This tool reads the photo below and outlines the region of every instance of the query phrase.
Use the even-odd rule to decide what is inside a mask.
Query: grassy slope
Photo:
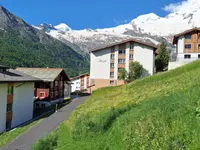
[[[58,143],[58,149],[62,150],[69,149],[83,150],[88,149],[96,150],[103,149],[111,150],[120,149],[142,149],[146,150],[153,149],[200,149],[200,77],[200,61],[198,61],[193,63],[166,73],[161,73],[157,75],[139,80],[127,85],[119,87],[111,87],[98,90],[81,106],[73,112],[69,120],[64,123],[53,133],[59,134]]]

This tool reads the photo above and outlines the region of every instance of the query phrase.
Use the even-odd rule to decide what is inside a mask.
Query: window
[[[198,59],[200,59],[200,53],[198,56]]]
[[[63,88],[63,81],[60,81],[60,87]]]
[[[130,44],[130,50],[133,50],[134,48],[134,44]]]
[[[45,93],[44,92],[40,92],[40,98],[44,98],[45,97]]]
[[[185,49],[191,49],[191,44],[185,44]]]
[[[57,90],[55,93],[55,94],[57,97],[59,93],[58,92]]]
[[[115,83],[115,81],[114,80],[110,80],[110,85],[114,85]]]
[[[200,34],[198,34],[198,39],[200,39]]]
[[[114,63],[111,63],[110,66],[112,68],[114,68]]]
[[[57,81],[55,81],[55,86],[58,86],[59,84],[59,82]]]
[[[119,50],[119,54],[123,54],[122,55],[126,54],[126,51],[124,50]]]
[[[186,59],[190,59],[191,57],[191,55],[184,55],[185,60]]]
[[[11,129],[11,121],[7,121],[6,124],[6,128],[7,130]]]
[[[114,72],[110,72],[110,76],[113,77],[114,77]]]
[[[12,112],[12,106],[13,108],[12,104],[7,104],[7,112]]]
[[[45,104],[41,104],[41,107],[44,108],[45,108]]]
[[[129,56],[129,59],[133,59],[134,57],[133,53],[132,55],[131,53]]]
[[[40,106],[37,102],[36,107],[37,108],[41,107]]]
[[[191,35],[187,34],[189,35],[185,35],[185,39],[190,40],[191,39]]]
[[[112,47],[111,50],[112,53],[115,52],[115,47]]]
[[[125,63],[125,59],[119,59],[118,62],[120,64],[124,64]]]
[[[198,44],[198,49],[200,49],[200,44]]]
[[[8,95],[13,95],[14,87],[13,85],[8,85]]]
[[[53,98],[53,92],[50,93],[50,98]]]
[[[111,54],[111,59],[114,59],[115,57],[115,55],[113,54]]]
[[[51,89],[52,89],[54,85],[53,86],[53,82],[52,81],[50,85]]]

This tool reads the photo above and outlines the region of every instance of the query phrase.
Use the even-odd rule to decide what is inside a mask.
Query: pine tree
[[[156,57],[156,67],[157,71],[163,71],[168,65],[169,57],[169,53],[167,49],[167,47],[164,41],[163,41],[158,49],[158,55]]]

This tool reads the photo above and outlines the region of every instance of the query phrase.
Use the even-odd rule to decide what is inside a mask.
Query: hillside
[[[174,150],[189,149],[193,150],[200,149],[199,141],[200,141],[200,91],[200,61],[195,62],[165,73],[160,73],[156,75],[139,80],[127,85],[118,87],[111,87],[100,89],[94,92],[92,96],[72,114],[69,120],[65,122],[52,134],[58,134],[58,149],[63,150],[67,149],[70,150],[77,149],[84,150],[88,149],[95,150],[103,149],[110,150],[121,150],[128,149],[132,150],[136,149],[147,150],[155,150],[159,149],[168,150]]]
[[[89,68],[89,63],[88,59],[84,56],[78,53],[66,44],[46,34],[45,32],[35,29],[20,18],[12,14],[7,10],[4,7],[0,6],[0,60],[0,64],[7,65],[11,67],[61,67],[66,69],[69,75],[76,75],[84,72],[88,72]],[[73,69],[76,68],[76,70]]]

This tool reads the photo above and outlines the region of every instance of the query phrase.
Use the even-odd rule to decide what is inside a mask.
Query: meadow
[[[155,150],[159,149],[170,150],[184,150],[188,149],[193,150],[200,149],[200,68],[200,61],[195,62],[165,73],[159,73],[153,76],[144,78],[123,86],[115,87],[109,87],[97,90],[89,97],[87,101],[75,110],[68,120],[61,124],[50,136],[57,136],[57,145],[55,149],[62,150],[91,150],[141,150]],[[33,149],[37,149],[41,142],[38,142]]]

